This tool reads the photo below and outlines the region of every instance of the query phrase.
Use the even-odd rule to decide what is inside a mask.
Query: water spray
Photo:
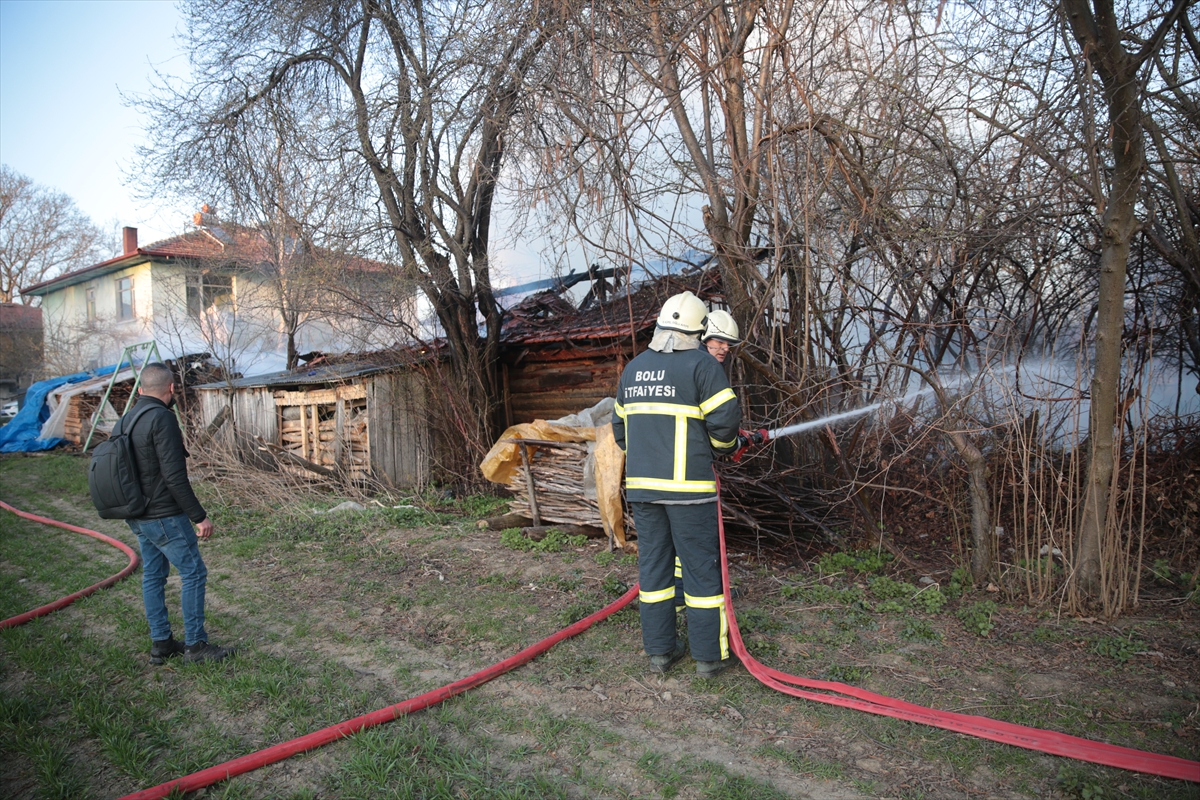
[[[731,460],[738,464],[750,447],[757,446],[776,439],[823,427],[871,413],[890,403],[899,405],[937,391],[933,386],[914,391],[897,400],[883,400],[860,408],[825,416],[821,418],[770,430],[763,428],[753,431],[739,431],[738,447]],[[966,376],[955,379],[946,384],[945,388],[955,386],[965,380]]]

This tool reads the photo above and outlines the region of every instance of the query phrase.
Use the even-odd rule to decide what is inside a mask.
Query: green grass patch
[[[555,528],[550,528],[541,541],[535,541],[524,534],[520,528],[509,528],[501,531],[500,541],[502,545],[511,549],[526,552],[553,553],[560,552],[566,547],[584,547],[588,539],[582,535],[570,536]]]

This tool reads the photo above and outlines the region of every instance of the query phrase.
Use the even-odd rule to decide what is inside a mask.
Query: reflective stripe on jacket
[[[712,452],[725,453],[735,449],[741,410],[720,363],[702,349],[662,353],[647,349],[625,366],[619,383],[613,418],[613,432],[617,443],[626,453],[626,489],[629,502],[652,502],[666,500],[694,501],[715,495],[716,489],[712,468]]]

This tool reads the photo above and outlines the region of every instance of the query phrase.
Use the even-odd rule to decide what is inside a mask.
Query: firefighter
[[[728,312],[721,310],[714,310],[708,314],[705,333],[701,338],[702,343],[709,353],[719,362],[724,363],[728,354],[733,346],[740,344],[739,329],[736,322]]]
[[[676,641],[674,562],[678,555],[682,574],[691,651],[700,677],[713,677],[732,664],[720,565],[715,477],[712,466],[713,455],[733,453],[738,446],[740,406],[720,364],[700,347],[700,336],[704,333],[707,313],[704,303],[689,291],[668,298],[661,310],[650,346],[626,365],[619,382],[613,418],[614,437],[626,455],[626,492],[637,528],[639,545],[640,609],[644,648],[652,669],[664,673],[684,656],[684,646]]]
[[[700,340],[706,351],[723,365],[731,348],[740,343],[738,326],[733,318],[728,312],[719,309],[708,312],[705,331]],[[675,606],[677,611],[686,607],[684,592],[682,585],[682,565],[677,555],[675,562],[675,575],[676,591]],[[735,586],[733,597],[737,598],[737,590]]]

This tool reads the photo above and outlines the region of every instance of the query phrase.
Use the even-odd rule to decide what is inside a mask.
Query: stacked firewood
[[[81,393],[70,398],[64,425],[65,439],[81,446],[87,438],[91,429],[93,416],[100,407],[103,396],[103,390],[93,393]],[[129,385],[115,385],[109,398],[109,403],[120,415],[129,397]],[[93,442],[107,438],[107,434],[97,428]]]
[[[603,528],[597,500],[585,496],[584,479],[584,466],[588,451],[587,443],[557,442],[552,445],[547,444],[529,445],[534,490],[541,522],[596,527]],[[522,463],[514,473],[507,486],[514,496],[510,509],[511,514],[534,518],[529,498],[526,468]],[[633,532],[632,519],[626,514],[625,526],[629,533]]]
[[[347,439],[349,468],[351,479],[364,479],[368,477],[370,470],[370,456],[367,411],[364,400],[362,404],[348,408],[348,420],[345,427]]]
[[[363,402],[346,408],[347,418],[343,425],[343,441],[339,441],[334,407],[327,405],[304,405],[283,407],[280,438],[284,451],[314,464],[329,468],[348,468],[351,478],[366,478],[370,470],[370,460],[367,410]]]

